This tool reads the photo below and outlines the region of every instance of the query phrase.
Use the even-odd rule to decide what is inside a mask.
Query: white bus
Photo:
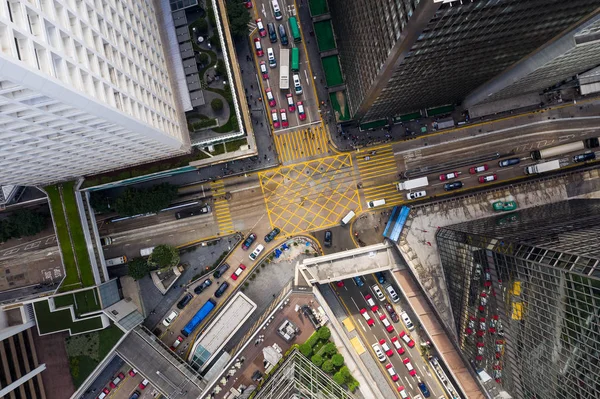
[[[290,58],[288,49],[280,49],[280,65],[279,69],[280,77],[279,88],[282,90],[289,90],[289,68]]]

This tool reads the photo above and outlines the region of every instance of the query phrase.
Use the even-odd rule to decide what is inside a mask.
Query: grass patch
[[[227,122],[221,126],[211,129],[217,133],[227,133],[238,129],[239,128],[234,107],[233,100],[230,90],[225,90],[213,88],[206,88],[206,90],[219,94],[225,98],[229,105],[229,118]]]
[[[96,329],[102,328],[102,321],[100,317],[92,317],[75,321],[73,321],[70,311],[67,309],[51,312],[49,307],[48,300],[38,302],[34,303],[36,318],[40,334],[50,333],[65,330],[70,330],[71,334],[76,334]]]
[[[62,286],[71,286],[80,283],[76,264],[70,238],[68,233],[66,220],[59,194],[58,187],[56,185],[44,187],[48,195],[56,229],[57,236],[63,257],[63,261],[65,269],[66,276],[63,282]]]
[[[326,0],[309,0],[309,5],[311,16],[315,16],[324,14],[328,12],[328,5]]]
[[[228,153],[229,152],[233,152],[239,150],[239,148],[243,145],[247,145],[247,140],[244,138],[240,139],[239,139],[231,141],[225,143],[225,147]]]
[[[343,79],[340,66],[339,61],[337,54],[332,56],[322,58],[322,63],[325,74],[326,82],[329,87],[332,87],[343,83]]]
[[[63,199],[67,216],[77,263],[81,276],[81,281],[84,287],[94,286],[95,284],[93,273],[82,225],[75,197],[74,188],[74,182],[68,182],[63,184]]]
[[[206,86],[205,75],[205,74],[208,70],[216,65],[217,61],[217,55],[215,52],[208,50],[199,49],[197,50],[208,54],[210,58],[210,63],[198,71],[199,75],[204,86]]]
[[[73,305],[77,316],[83,314],[100,310],[100,304],[96,289],[93,289],[54,297],[54,301],[56,308],[61,308]]]
[[[314,22],[314,29],[317,40],[318,47],[320,52],[322,52],[336,48],[332,25],[330,20],[325,21]]]

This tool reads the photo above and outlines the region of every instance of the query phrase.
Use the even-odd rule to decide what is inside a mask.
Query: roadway
[[[403,386],[410,397],[414,397],[421,393],[417,385],[419,381],[423,381],[427,386],[433,397],[437,398],[443,396],[444,392],[428,365],[425,359],[421,356],[419,346],[419,338],[416,333],[416,329],[410,332],[401,320],[396,323],[392,323],[394,331],[390,333],[386,331],[379,318],[383,313],[391,323],[389,313],[383,309],[384,302],[379,301],[370,287],[377,284],[384,294],[384,289],[377,281],[374,275],[370,274],[362,276],[366,284],[362,287],[358,287],[353,279],[342,280],[345,286],[341,287],[331,284],[353,322],[357,326],[357,330],[364,342],[367,350],[379,366],[381,372],[386,378],[399,398],[398,387]],[[386,358],[385,362],[380,362],[375,355],[371,345],[379,343],[380,339],[385,339],[388,345],[393,351],[393,355]],[[398,335],[402,330],[409,334],[416,344],[410,349]],[[369,293],[374,299],[379,308],[376,312],[372,311],[363,297]],[[388,363],[392,364],[395,371],[399,377],[399,381],[393,382],[385,367]],[[390,340],[393,336],[397,337],[405,351],[401,356],[397,351]],[[373,326],[369,326],[359,311],[363,308],[367,309],[368,314],[375,322]],[[403,362],[408,357],[416,372],[416,376],[410,376],[407,368]],[[399,306],[401,302],[394,304],[386,294],[386,299],[391,304],[398,315],[402,310]],[[412,315],[411,320],[417,325],[417,319]],[[389,273],[385,272],[386,280],[390,281]],[[395,287],[396,293],[401,292]]]

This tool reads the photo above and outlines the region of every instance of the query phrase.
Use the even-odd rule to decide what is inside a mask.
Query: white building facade
[[[9,0],[0,3],[0,184],[39,185],[153,161],[187,153],[190,147],[187,126],[170,64],[166,58],[161,39],[161,30],[152,0]]]

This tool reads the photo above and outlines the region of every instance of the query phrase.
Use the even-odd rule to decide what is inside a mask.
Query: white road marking
[[[257,188],[260,188],[260,185],[256,185],[252,186],[235,190],[231,190],[230,193],[233,193],[240,192]]]

